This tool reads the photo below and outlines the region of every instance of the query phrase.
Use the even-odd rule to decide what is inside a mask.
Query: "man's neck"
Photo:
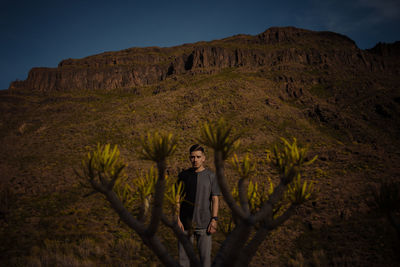
[[[200,167],[196,169],[193,170],[197,173],[202,171],[206,169],[205,168],[203,165],[202,167]]]

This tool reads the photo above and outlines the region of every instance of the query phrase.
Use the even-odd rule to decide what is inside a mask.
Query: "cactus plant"
[[[234,130],[225,120],[221,119],[216,122],[206,122],[201,129],[199,141],[214,150],[214,161],[217,179],[223,196],[232,214],[232,218],[228,225],[222,225],[228,236],[221,246],[214,259],[213,266],[247,266],[256,252],[258,247],[271,231],[278,227],[291,217],[296,207],[300,205],[314,196],[314,182],[306,181],[302,175],[302,168],[313,163],[317,157],[306,160],[307,149],[299,147],[295,138],[292,143],[282,138],[283,147],[274,146],[273,153],[268,154],[265,162],[276,168],[280,176],[279,184],[274,185],[269,177],[260,182],[251,180],[256,168],[256,163],[248,153],[241,159],[234,153],[230,163],[239,175],[238,185],[231,191],[227,183],[224,171],[226,158],[237,148],[239,141],[239,135],[233,135]],[[86,179],[95,190],[105,195],[112,207],[126,224],[138,233],[146,245],[154,251],[164,265],[171,266],[179,266],[178,262],[170,255],[158,236],[157,232],[160,222],[171,228],[184,247],[192,266],[200,266],[200,262],[188,238],[178,226],[176,219],[178,210],[176,208],[183,198],[183,185],[174,183],[166,174],[166,159],[175,152],[177,142],[172,134],[153,133],[141,138],[141,148],[140,153],[143,159],[151,160],[156,163],[157,169],[150,169],[145,175],[141,174],[130,185],[122,171],[126,165],[119,157],[119,149],[115,146],[112,150],[109,145],[99,146],[82,161],[82,172],[77,174]],[[139,205],[139,213],[131,211],[134,203]],[[173,209],[167,209],[165,204],[169,205]]]

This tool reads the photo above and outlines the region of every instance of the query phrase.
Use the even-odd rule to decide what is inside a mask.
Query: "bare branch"
[[[238,251],[241,251],[249,237],[251,230],[252,226],[246,222],[242,221],[238,226],[237,224],[234,229],[228,236],[223,243],[216,256],[213,263],[213,266],[233,266],[237,259],[239,255]]]
[[[144,234],[146,229],[144,224],[138,221],[125,207],[118,197],[115,192],[114,192],[110,190],[104,193],[107,199],[110,203],[112,207],[117,213],[121,219],[123,221],[130,227],[140,234]]]
[[[97,191],[104,194],[106,193],[106,188],[104,188],[104,186],[95,180],[94,179],[90,179],[89,181],[93,188]]]
[[[388,216],[389,221],[396,230],[397,232],[398,237],[400,240],[400,223],[396,218],[393,211],[391,211],[387,213],[387,218]]]
[[[108,189],[111,190],[112,190],[116,182],[119,178],[122,171],[125,167],[125,165],[121,165],[115,172],[111,180],[108,184]]]
[[[235,266],[248,266],[251,260],[256,253],[258,248],[272,230],[276,228],[282,224],[292,216],[294,212],[296,205],[291,205],[283,214],[274,220],[267,222],[264,226],[259,228],[256,232],[253,237],[245,247],[241,250],[240,255],[237,262],[236,262]]]
[[[241,178],[238,182],[238,192],[240,203],[241,206],[247,217],[248,216],[250,215],[249,203],[248,196],[248,189],[249,179],[245,178]]]
[[[244,219],[247,217],[243,210],[238,206],[231,193],[228,185],[224,175],[224,164],[223,155],[222,151],[215,151],[214,159],[218,183],[225,201],[229,207],[232,211],[234,217],[237,218]]]
[[[117,213],[122,221],[128,225],[131,228],[137,232],[142,239],[144,243],[150,247],[156,254],[163,263],[164,265],[169,266],[180,266],[169,254],[165,247],[162,243],[157,236],[153,235],[149,236],[147,233],[147,230],[144,224],[140,222],[135,218],[133,216],[124,206],[117,196],[114,191],[107,191],[105,194],[112,207]]]
[[[281,199],[283,194],[286,189],[286,185],[282,178],[280,182],[277,187],[275,187],[273,192],[270,196],[268,200],[264,203],[260,210],[254,215],[255,222],[259,222],[264,219],[272,216],[273,208]]]
[[[147,230],[147,234],[150,236],[154,235],[158,228],[160,220],[161,220],[161,216],[163,213],[162,208],[163,210],[163,204],[165,188],[165,178],[166,162],[164,159],[163,161],[157,162],[158,174],[158,179],[155,188],[154,201],[153,205],[151,218],[149,226]]]
[[[103,177],[101,173],[101,171],[97,171],[97,172],[99,179],[100,180],[102,185],[107,186],[108,182],[107,182],[106,178]]]
[[[179,227],[176,220],[172,222],[168,220],[168,219],[163,213],[162,218],[162,222],[167,226],[172,229],[179,242],[181,243],[185,250],[185,251],[189,258],[191,266],[196,267],[200,267],[201,265],[199,260],[196,255],[193,245],[190,241],[188,237]]]
[[[263,227],[260,227],[256,232],[253,237],[247,245],[240,252],[240,254],[236,263],[235,262],[235,266],[239,267],[244,266],[248,266],[251,260],[254,256],[256,253],[258,248],[265,239],[269,233],[271,231],[270,230]]]
[[[270,224],[266,226],[271,230],[276,228],[281,225],[290,218],[293,214],[297,205],[293,204],[284,212],[284,213],[277,218],[273,220]]]

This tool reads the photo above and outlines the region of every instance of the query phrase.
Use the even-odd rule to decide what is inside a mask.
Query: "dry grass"
[[[27,260],[27,266],[43,267],[46,266],[98,266],[136,266],[146,261],[140,254],[140,249],[141,245],[138,242],[131,239],[118,239],[114,244],[110,241],[105,243],[101,243],[89,238],[85,238],[73,243],[71,242],[62,242],[55,240],[45,240],[42,248],[32,247],[30,255]]]
[[[317,200],[299,209],[295,217],[271,235],[263,244],[252,262],[251,266],[283,266],[293,259],[303,266],[327,258],[330,266],[364,266],[369,263],[374,266],[395,266],[399,261],[392,249],[399,245],[390,227],[372,214],[364,202],[368,195],[367,185],[375,183],[386,176],[400,177],[398,167],[400,156],[393,151],[399,148],[398,141],[389,133],[381,134],[378,123],[372,116],[369,123],[363,124],[365,135],[377,141],[371,142],[358,136],[350,122],[358,120],[357,107],[345,114],[345,122],[334,121],[322,122],[316,117],[308,116],[310,109],[321,101],[331,109],[329,94],[318,92],[324,88],[314,87],[312,94],[322,95],[323,99],[305,94],[302,98],[289,98],[284,89],[284,82],[279,81],[279,76],[291,74],[277,70],[273,72],[228,69],[216,74],[183,75],[153,86],[141,87],[136,91],[90,92],[53,92],[41,94],[33,92],[8,93],[0,95],[0,144],[3,152],[0,158],[1,209],[7,211],[1,221],[0,238],[1,264],[5,266],[29,265],[36,266],[94,266],[103,265],[118,266],[153,265],[158,263],[154,256],[117,218],[100,195],[83,196],[91,192],[82,188],[72,169],[78,166],[82,157],[99,142],[119,145],[122,157],[128,162],[127,175],[133,178],[138,170],[147,169],[151,164],[139,160],[136,151],[138,138],[148,130],[172,131],[179,139],[177,152],[169,161],[170,176],[176,175],[179,170],[188,166],[187,151],[190,144],[197,142],[199,125],[207,119],[216,119],[222,116],[243,133],[239,156],[249,151],[259,159],[255,180],[261,180],[274,175],[262,160],[265,150],[278,141],[280,136],[298,138],[301,143],[309,146],[312,154],[320,155],[315,172],[310,173],[317,181],[320,192]],[[163,231],[161,235],[172,252],[176,256],[176,242],[170,231]],[[214,237],[214,253],[224,238],[221,232]],[[231,184],[235,184],[235,175],[228,165],[227,174]],[[208,165],[212,168],[212,154],[208,153]],[[162,89],[156,94],[152,94],[158,85]],[[228,210],[223,204],[221,215]]]

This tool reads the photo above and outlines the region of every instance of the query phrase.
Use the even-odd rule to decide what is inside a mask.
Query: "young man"
[[[184,185],[185,198],[179,208],[180,212],[178,218],[178,225],[185,233],[190,234],[190,239],[192,243],[196,240],[202,266],[206,267],[211,266],[211,243],[212,245],[211,235],[216,232],[218,219],[218,208],[220,191],[215,174],[204,166],[205,160],[205,155],[204,150],[200,145],[196,144],[190,148],[190,154],[189,158],[193,168],[182,171],[179,175],[178,182],[182,181]],[[182,266],[190,266],[190,262],[182,245],[179,243],[179,261]]]

